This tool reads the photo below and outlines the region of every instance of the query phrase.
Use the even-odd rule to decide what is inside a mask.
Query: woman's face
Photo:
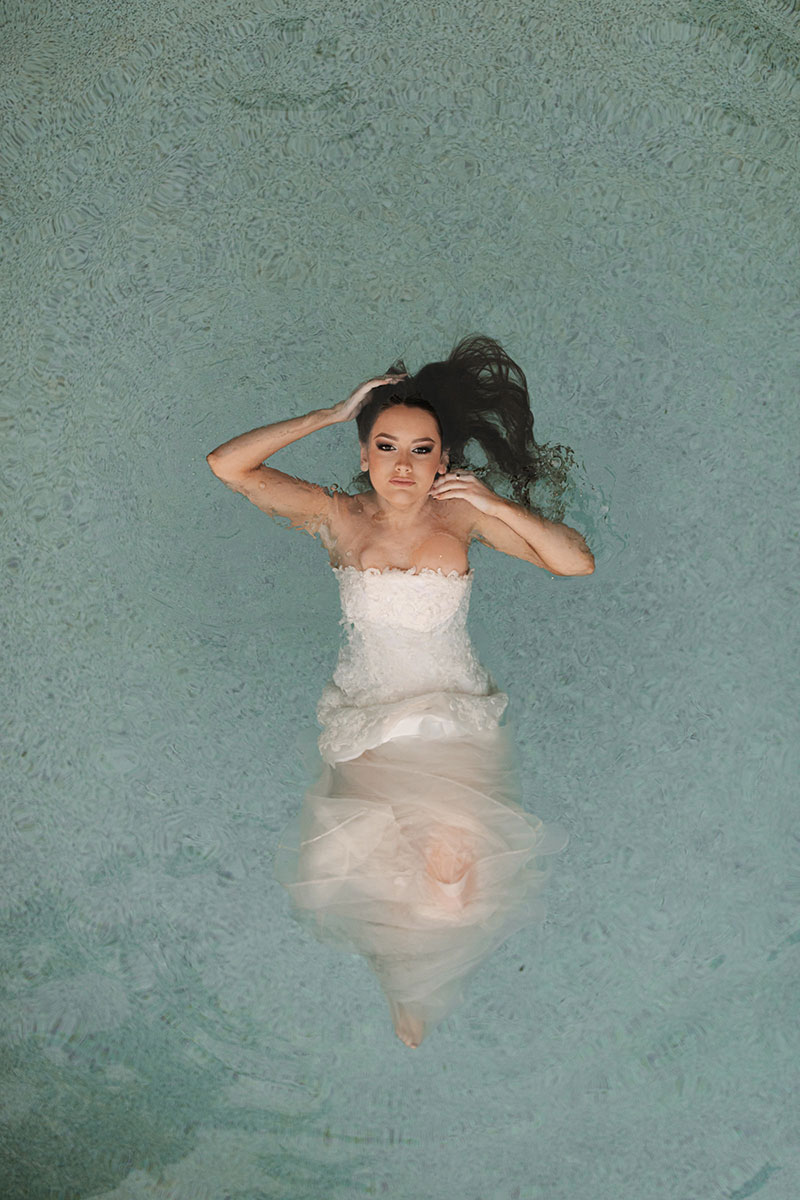
[[[437,424],[431,413],[417,407],[402,405],[394,405],[380,413],[374,422],[368,442],[361,445],[361,470],[368,470],[373,489],[396,507],[410,507],[425,499],[438,472],[445,472],[447,468],[447,454],[443,454]],[[408,481],[405,486],[394,483],[393,479]]]

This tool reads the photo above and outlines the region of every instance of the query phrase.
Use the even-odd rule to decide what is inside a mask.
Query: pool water
[[[2,375],[7,427],[2,488],[5,709],[0,1193],[8,1200],[347,1200],[384,1196],[407,1200],[793,1200],[797,1193],[798,982],[797,677],[798,216],[800,101],[798,7],[783,0],[711,3],[533,0],[288,5],[279,0],[67,4],[2,6]],[[415,1052],[396,1039],[377,982],[361,960],[320,946],[292,920],[272,866],[278,833],[298,807],[313,766],[316,700],[335,663],[340,629],[336,582],[320,542],[274,522],[213,478],[204,455],[239,432],[332,404],[401,356],[413,371],[475,330],[495,336],[527,372],[538,440],[572,445],[579,463],[564,519],[586,534],[598,564],[592,577],[561,578],[476,544],[470,629],[481,658],[509,696],[530,810],[570,830],[548,889],[548,922],[515,935],[480,969],[464,1005]],[[279,451],[272,465],[303,478],[346,487],[359,468],[355,425],[333,426]]]

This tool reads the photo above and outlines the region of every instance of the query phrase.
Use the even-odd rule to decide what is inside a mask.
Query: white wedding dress
[[[509,700],[477,660],[466,627],[474,570],[464,575],[431,569],[336,567],[347,637],[332,679],[326,686],[317,707],[323,772],[305,796],[302,809],[284,830],[275,861],[275,876],[290,893],[293,914],[321,941],[364,955],[378,977],[393,1014],[399,1005],[428,1031],[463,1000],[465,982],[490,953],[516,929],[543,920],[546,908],[538,897],[550,869],[540,858],[562,850],[568,841],[566,830],[523,811],[515,750],[509,728],[498,724]]]

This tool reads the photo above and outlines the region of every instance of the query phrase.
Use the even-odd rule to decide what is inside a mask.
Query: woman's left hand
[[[477,509],[485,513],[492,514],[502,499],[473,474],[465,471],[457,471],[437,477],[431,487],[429,495],[436,499],[465,499]]]

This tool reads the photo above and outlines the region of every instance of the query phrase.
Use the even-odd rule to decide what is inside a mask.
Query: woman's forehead
[[[374,423],[372,436],[382,436],[398,440],[404,437],[411,440],[437,440],[438,430],[435,418],[425,410],[398,405],[394,405],[380,413]]]

